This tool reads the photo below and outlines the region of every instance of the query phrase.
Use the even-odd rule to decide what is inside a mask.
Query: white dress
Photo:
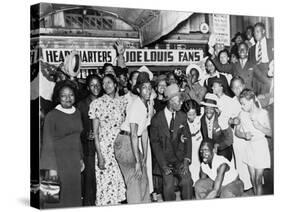
[[[242,111],[239,116],[241,121],[241,124],[245,132],[250,132],[254,135],[250,141],[247,141],[246,146],[246,154],[244,160],[245,163],[252,167],[256,169],[261,169],[270,168],[270,153],[267,139],[265,138],[265,134],[254,127],[253,123],[251,119],[250,114]],[[269,125],[267,110],[261,109],[259,113],[255,114],[255,119],[265,126],[271,127]]]
[[[238,172],[240,180],[243,182],[244,186],[244,190],[248,190],[248,189],[252,188],[252,184],[250,178],[250,176],[247,165],[244,161],[246,154],[247,141],[236,136],[234,132],[233,133],[233,149],[235,157],[235,162],[236,168]],[[238,112],[237,113],[236,116],[238,116],[241,111],[242,111],[241,106],[237,97],[233,97],[234,102],[233,109]]]
[[[121,97],[112,98],[105,94],[101,97],[93,101],[90,105],[89,113],[90,119],[98,118],[100,123],[99,129],[99,133],[100,145],[101,152],[105,160],[105,170],[101,170],[98,166],[98,160],[96,154],[95,163],[95,168],[97,188],[96,197],[96,205],[100,206],[103,205],[112,205],[117,204],[121,202],[126,199],[125,195],[126,191],[125,185],[121,171],[115,157],[114,150],[114,143],[120,131],[120,127],[124,120],[125,116],[124,112],[126,107],[126,99]]]
[[[203,138],[201,132],[201,123],[200,116],[197,116],[194,121],[193,123],[192,123],[187,120],[188,126],[189,124],[190,131],[192,135],[192,161],[189,168],[190,168],[191,176],[193,180],[194,184],[199,178],[200,166],[199,151],[200,145],[202,141]]]

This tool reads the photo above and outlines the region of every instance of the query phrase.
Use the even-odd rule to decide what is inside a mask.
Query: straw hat
[[[181,98],[181,94],[183,93],[181,93],[179,88],[177,84],[172,84],[167,87],[166,88],[164,92],[165,100],[165,101],[169,100],[174,97],[176,96],[180,96]]]
[[[65,57],[65,60],[62,69],[62,71],[66,74],[71,77],[75,77],[79,74],[80,70],[80,67],[81,61],[79,53],[76,51],[72,51],[70,54]]]
[[[151,82],[153,78],[153,73],[145,66],[140,67],[137,71],[141,72],[145,72],[149,74],[149,78]]]
[[[217,104],[217,100],[218,100],[216,95],[215,94],[207,93],[205,96],[204,100],[199,104],[206,106],[213,107],[214,107],[218,108]]]

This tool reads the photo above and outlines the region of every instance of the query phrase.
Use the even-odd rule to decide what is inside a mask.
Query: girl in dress
[[[265,136],[271,136],[272,132],[270,127],[270,123],[269,119],[268,112],[260,107],[258,103],[255,95],[253,91],[249,89],[244,89],[240,95],[240,101],[243,111],[239,114],[240,124],[236,127],[235,132],[237,136],[246,140],[246,153],[244,161],[248,166],[252,184],[254,188],[255,195],[262,195],[263,191],[262,189],[263,173],[264,169],[270,168],[270,154],[267,140]]]
[[[184,102],[182,107],[183,111],[187,114],[187,121],[192,137],[192,162],[189,168],[191,173],[191,177],[192,177],[194,183],[199,179],[200,165],[199,155],[199,151],[200,145],[202,141],[201,127],[201,123],[200,119],[201,119],[200,111],[200,107],[198,103],[194,100],[191,99]]]
[[[103,79],[103,87],[105,94],[101,97],[93,101],[90,105],[89,113],[90,119],[93,119],[93,126],[95,139],[96,153],[96,161],[95,166],[97,191],[96,192],[96,206],[117,204],[126,199],[125,194],[125,184],[114,153],[114,143],[120,131],[120,127],[124,120],[125,116],[125,111],[127,104],[126,98],[122,97],[117,97],[116,94],[117,82],[115,78],[112,74],[106,74]]]

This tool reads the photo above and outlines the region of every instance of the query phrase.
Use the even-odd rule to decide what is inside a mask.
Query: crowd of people
[[[61,184],[60,203],[45,204],[44,208],[98,205],[111,205],[125,203],[147,203],[157,200],[155,193],[160,193],[164,201],[176,200],[176,191],[180,191],[181,200],[235,197],[242,196],[244,192],[250,190],[256,195],[263,195],[263,171],[271,167],[270,153],[268,143],[273,134],[267,107],[273,104],[273,41],[265,37],[265,25],[259,22],[255,26],[246,28],[245,33],[236,33],[231,51],[222,44],[215,44],[209,47],[214,49],[205,62],[205,70],[191,63],[183,73],[173,72],[156,76],[144,65],[136,71],[130,71],[125,65],[124,56],[125,48],[119,40],[115,45],[118,55],[116,65],[105,64],[102,73],[89,75],[86,80],[86,95],[76,78],[57,80],[53,90],[53,103],[51,109],[42,109],[42,141],[40,159],[40,169],[48,170],[51,178],[59,177]],[[156,175],[161,178],[160,185],[153,180]],[[45,105],[41,100],[41,108]]]

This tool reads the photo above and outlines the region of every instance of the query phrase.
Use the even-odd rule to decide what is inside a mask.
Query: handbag
[[[48,171],[46,171],[47,173],[43,174],[44,178],[43,176],[40,183],[40,195],[44,203],[59,203],[60,201],[61,184],[60,179],[58,176],[53,178],[49,177]]]

